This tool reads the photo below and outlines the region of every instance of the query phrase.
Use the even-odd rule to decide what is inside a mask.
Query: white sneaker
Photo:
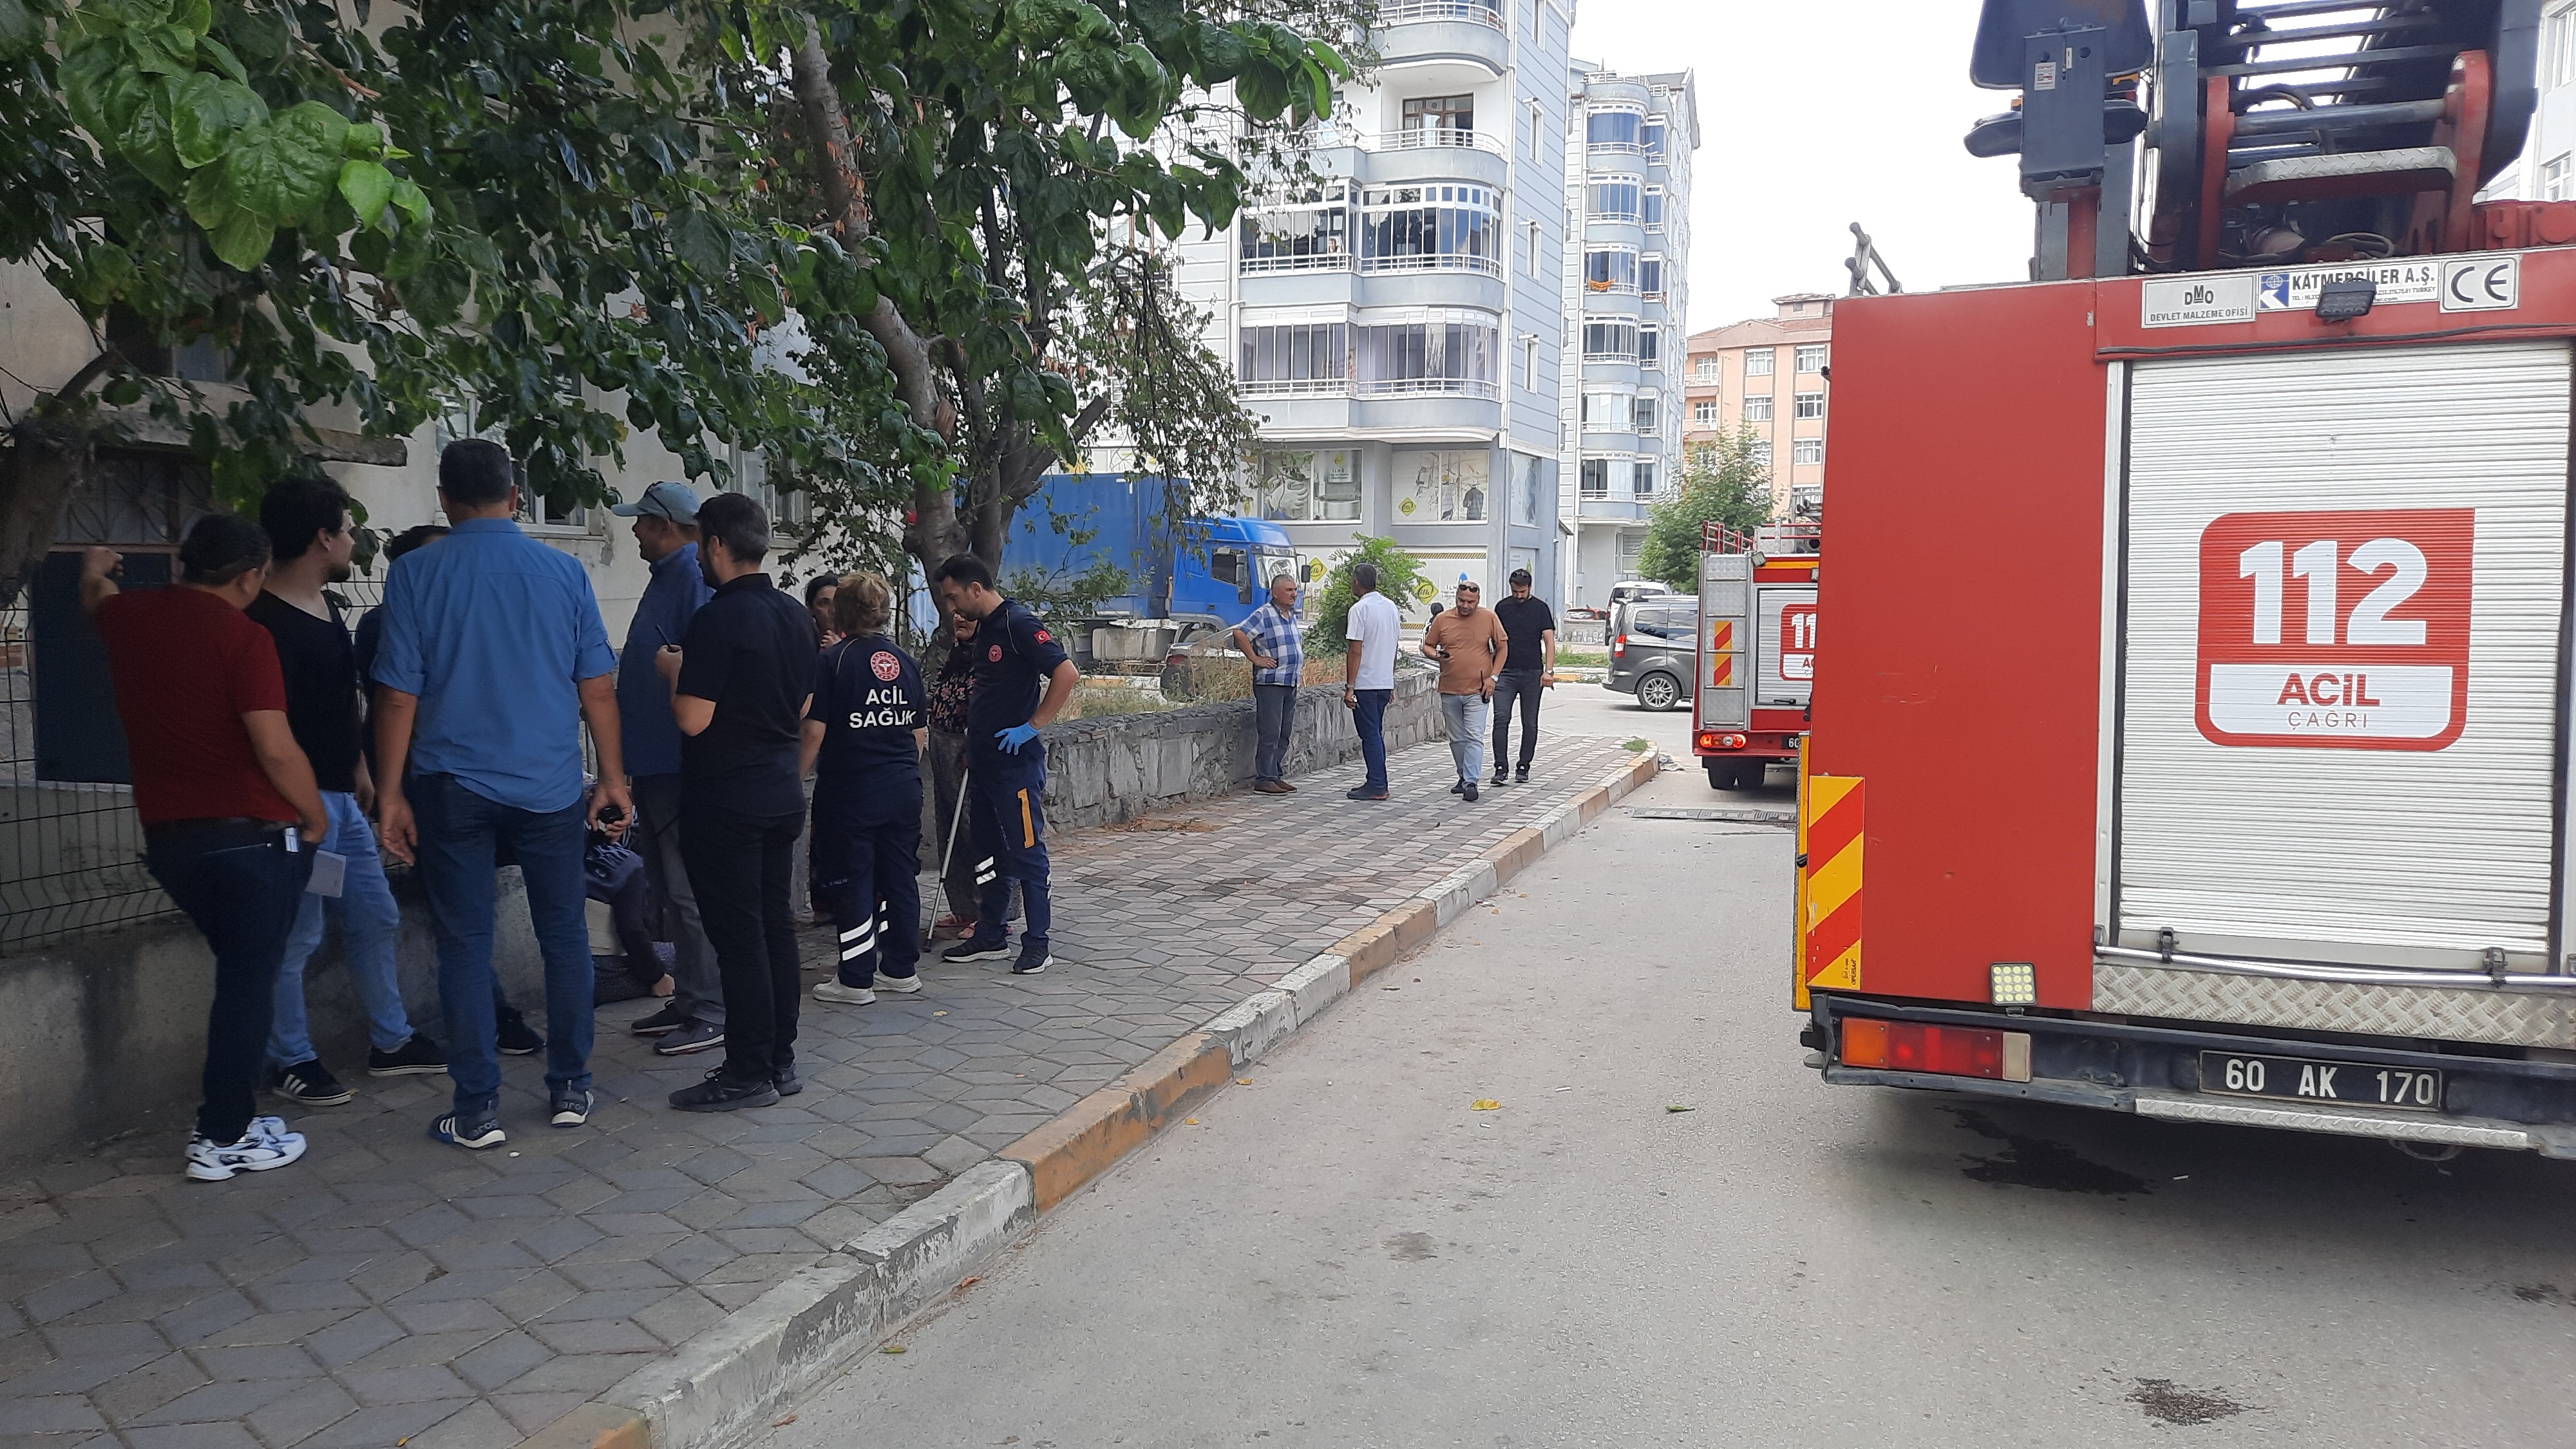
[[[843,1004],[860,1005],[873,1004],[878,998],[873,989],[848,987],[835,979],[825,979],[815,987],[812,994],[819,1000]]]
[[[304,1136],[285,1130],[281,1119],[255,1119],[238,1142],[219,1145],[193,1132],[186,1150],[185,1176],[197,1181],[224,1181],[243,1171],[257,1172],[285,1166],[297,1161],[307,1149]]]
[[[918,974],[901,977],[881,975],[876,978],[876,990],[905,994],[918,993],[922,988],[922,983]]]

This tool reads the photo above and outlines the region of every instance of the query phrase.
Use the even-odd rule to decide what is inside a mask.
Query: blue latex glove
[[[1035,725],[1024,723],[996,732],[996,737],[1002,751],[1016,753],[1024,746],[1038,737],[1039,731]]]

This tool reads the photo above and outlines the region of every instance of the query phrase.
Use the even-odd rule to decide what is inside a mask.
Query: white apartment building
[[[1283,526],[1304,562],[1329,564],[1362,537],[1390,537],[1420,560],[1442,594],[1469,578],[1494,599],[1512,567],[1528,567],[1544,585],[1556,576],[1563,449],[1558,422],[1568,120],[1565,78],[1574,0],[1389,0],[1380,10],[1380,67],[1346,91],[1347,123],[1320,130],[1310,160],[1321,181],[1291,194],[1276,189],[1247,206],[1230,235],[1193,234],[1176,248],[1181,289],[1214,317],[1210,344],[1234,361],[1247,406],[1263,418],[1252,511]]]
[[[2576,201],[2576,0],[2551,0],[2543,12],[2536,72],[2538,98],[2523,148],[2515,163],[2492,179],[2478,194],[2478,200]]]
[[[1602,606],[1614,582],[1634,577],[1648,510],[1672,485],[1680,468],[1692,157],[1700,142],[1693,72],[1618,75],[1578,61],[1571,63],[1569,155],[1563,207],[1582,244],[1569,253],[1564,279],[1564,327],[1570,363],[1560,383],[1560,419],[1575,452],[1574,485],[1559,495],[1566,544],[1555,595],[1565,606]]]

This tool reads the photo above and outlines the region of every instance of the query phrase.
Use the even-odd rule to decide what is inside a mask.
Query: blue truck
[[[1286,533],[1275,524],[1251,517],[1193,517],[1185,482],[1115,473],[1051,474],[1015,514],[1000,568],[1005,589],[1062,596],[1089,580],[1110,587],[1110,569],[1119,575],[1111,592],[1088,603],[1074,652],[1107,658],[1158,659],[1180,628],[1192,624],[1234,625],[1259,605],[1268,579],[1282,572],[1298,576],[1296,555]]]

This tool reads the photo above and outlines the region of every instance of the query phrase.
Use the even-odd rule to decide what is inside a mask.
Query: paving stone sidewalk
[[[175,1142],[130,1138],[0,1187],[0,1448],[266,1449],[453,1449],[513,1445],[751,1300],[856,1231],[890,1216],[1633,759],[1616,740],[1550,736],[1532,783],[1458,801],[1446,745],[1423,745],[1396,757],[1391,802],[1346,801],[1357,767],[1307,779],[1294,796],[1237,796],[1054,841],[1057,967],[1039,978],[1010,978],[1006,962],[926,966],[924,992],[852,1009],[807,1000],[799,1049],[806,1091],[775,1108],[703,1116],[670,1111],[664,1097],[714,1064],[713,1056],[661,1059],[623,1030],[650,1002],[602,1009],[594,1065],[601,1104],[587,1130],[548,1129],[539,1058],[505,1060],[505,1148],[472,1155],[424,1137],[450,1088],[445,1076],[358,1082],[357,1102],[294,1116],[312,1149],[295,1167],[215,1185],[183,1181]],[[830,958],[827,934],[806,938],[809,986]]]

